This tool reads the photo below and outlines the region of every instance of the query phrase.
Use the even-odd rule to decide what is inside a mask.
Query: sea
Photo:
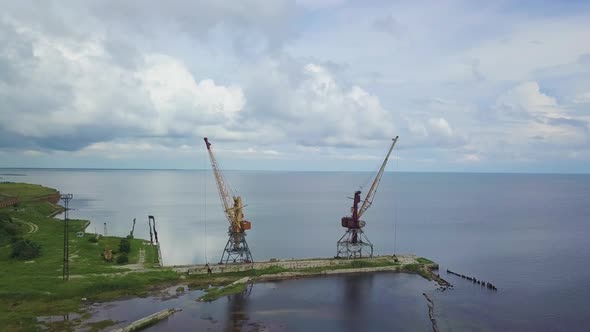
[[[590,175],[457,173],[419,173],[385,172],[372,204],[363,217],[366,222],[365,233],[373,244],[377,255],[416,254],[440,263],[440,275],[454,285],[452,290],[440,291],[435,284],[415,275],[392,273],[335,276],[253,284],[246,293],[207,303],[196,302],[198,291],[190,291],[179,297],[128,299],[97,305],[93,319],[98,320],[107,317],[125,323],[171,306],[179,306],[184,310],[147,331],[188,330],[235,331],[432,331],[424,292],[433,299],[435,318],[440,331],[590,331]],[[128,235],[136,218],[135,236],[149,240],[148,215],[154,216],[165,265],[217,263],[227,240],[227,225],[211,170],[5,169],[1,169],[0,181],[26,182],[45,185],[73,195],[70,217],[92,220],[87,232],[121,236]],[[336,242],[344,233],[339,220],[350,213],[354,191],[368,192],[373,173],[352,172],[228,171],[223,174],[235,193],[243,197],[245,218],[253,223],[247,238],[254,260],[330,257],[336,255]],[[446,269],[493,283],[499,290],[494,291],[447,273]]]

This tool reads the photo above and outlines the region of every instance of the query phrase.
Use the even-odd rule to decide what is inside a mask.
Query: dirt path
[[[38,231],[38,226],[35,224],[30,222],[24,221],[20,219],[16,218],[13,217],[12,219],[17,222],[24,224],[25,224],[30,227],[29,231],[26,233],[30,234],[34,233]]]

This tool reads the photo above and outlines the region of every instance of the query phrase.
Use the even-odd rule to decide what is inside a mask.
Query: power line
[[[69,280],[69,201],[73,198],[73,194],[64,194],[59,196],[64,202],[64,237],[63,260],[63,280]]]

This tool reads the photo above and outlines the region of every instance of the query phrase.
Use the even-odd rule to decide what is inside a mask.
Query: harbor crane
[[[392,139],[392,143],[382,164],[364,200],[361,201],[361,191],[357,190],[354,194],[353,205],[351,208],[351,216],[346,216],[341,219],[341,226],[347,229],[345,233],[337,243],[337,258],[359,258],[364,256],[373,257],[373,246],[363,231],[363,227],[367,224],[361,218],[364,213],[371,205],[375,196],[376,192],[390,155],[396,143],[399,135]],[[361,202],[363,203],[359,208]]]
[[[244,219],[242,198],[238,195],[233,194],[234,191],[228,186],[224,178],[218,163],[211,149],[211,144],[206,136],[204,139],[214,174],[220,198],[221,199],[225,215],[229,223],[228,234],[229,238],[224,249],[219,264],[238,263],[248,263],[253,262],[252,256],[246,240],[246,230],[251,229],[251,222]]]

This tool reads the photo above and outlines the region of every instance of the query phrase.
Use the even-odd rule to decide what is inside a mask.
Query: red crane
[[[375,196],[376,192],[390,155],[397,141],[398,136],[392,139],[392,143],[380,168],[364,200],[362,200],[362,204],[360,208],[358,206],[361,201],[361,191],[354,192],[353,204],[351,211],[351,216],[346,216],[341,219],[341,226],[347,228],[347,230],[337,243],[337,258],[352,258],[363,257],[363,252],[365,251],[365,256],[373,257],[373,246],[364,233],[362,229],[366,224],[361,218],[365,211],[370,207]],[[366,250],[371,250],[367,256]]]

